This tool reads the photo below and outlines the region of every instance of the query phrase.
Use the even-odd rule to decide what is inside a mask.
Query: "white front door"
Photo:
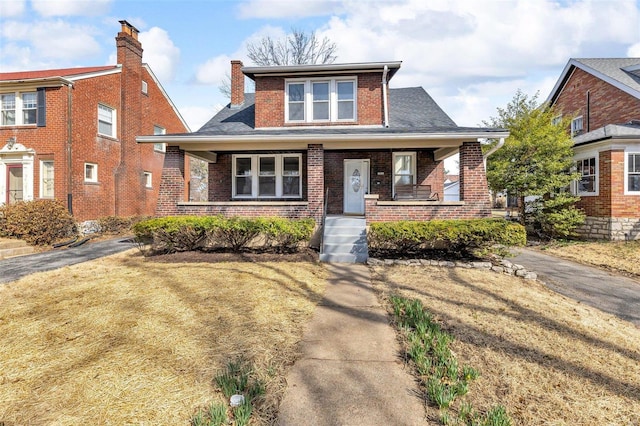
[[[369,160],[361,159],[349,159],[344,161],[344,214],[352,214],[363,215],[365,207],[364,197],[369,191]]]

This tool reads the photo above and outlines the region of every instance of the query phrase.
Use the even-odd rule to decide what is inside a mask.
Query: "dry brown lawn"
[[[303,328],[324,291],[326,276],[323,267],[315,263],[161,263],[144,259],[135,249],[121,254],[51,272],[39,273],[0,287],[0,424],[7,426],[30,425],[128,424],[145,425],[187,425],[195,412],[221,397],[213,382],[215,374],[240,355],[251,361],[262,379],[267,382],[267,394],[257,413],[258,424],[272,421],[284,388],[284,371],[294,360]]]
[[[478,270],[402,266],[374,267],[374,284],[385,300],[389,292],[409,298],[418,298],[455,339],[452,349],[461,363],[479,369],[481,376],[471,384],[466,398],[477,410],[484,411],[497,404],[503,404],[516,425],[640,425],[640,329],[631,324],[552,292],[540,283]],[[437,424],[438,410],[428,406],[427,415],[431,424]]]
[[[608,242],[581,242],[559,243],[546,245],[541,248],[544,252],[585,264],[603,268],[608,270],[621,272],[628,275],[640,277],[640,241],[618,242]]]

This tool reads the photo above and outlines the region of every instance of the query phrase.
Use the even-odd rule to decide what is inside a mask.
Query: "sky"
[[[119,21],[125,19],[137,28],[144,51],[143,56],[192,130],[196,131],[229,100],[218,90],[234,58],[252,66],[245,46],[266,36],[280,38],[295,28],[331,39],[337,46],[337,63],[380,61],[402,61],[401,69],[390,82],[391,88],[422,86],[459,126],[480,126],[511,100],[518,89],[531,97],[538,93],[541,101],[546,99],[570,58],[601,57],[640,57],[640,0],[259,0],[0,0],[0,72],[116,64],[115,36],[120,30]]]

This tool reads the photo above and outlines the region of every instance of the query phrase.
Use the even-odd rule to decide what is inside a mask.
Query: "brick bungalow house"
[[[166,143],[167,149],[156,215],[201,215],[310,217],[322,224],[324,214],[365,218],[366,223],[404,219],[425,220],[440,218],[478,218],[490,216],[490,205],[480,140],[487,138],[504,139],[509,133],[502,129],[458,127],[421,87],[390,89],[389,82],[400,68],[401,62],[388,62],[256,67],[244,67],[240,61],[231,61],[231,102],[195,133],[139,137],[138,142],[145,144]],[[209,161],[209,199],[205,202],[184,202],[184,160],[189,154]],[[460,201],[443,201],[444,158],[460,152]],[[255,81],[255,93],[244,93],[245,76]]]
[[[620,240],[640,238],[640,58],[590,58],[569,60],[547,100],[550,105],[554,105],[561,113],[572,116],[571,130],[574,142],[574,153],[577,169],[582,176],[572,189],[581,199],[578,206],[584,210],[587,216],[586,224],[579,230],[582,235],[589,238]]]
[[[142,47],[138,39],[138,30],[126,21],[120,21],[122,27],[116,38],[118,65],[63,69],[0,73],[0,204],[37,199],[61,199],[78,221],[108,216],[153,215],[156,208],[165,148],[163,144],[140,145],[135,142],[136,135],[189,132],[189,128],[147,64],[142,63]]]

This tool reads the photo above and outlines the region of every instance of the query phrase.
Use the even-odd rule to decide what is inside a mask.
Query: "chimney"
[[[231,108],[237,108],[241,106],[244,102],[244,85],[245,87],[244,75],[242,72],[243,63],[239,60],[231,60]]]
[[[138,40],[138,36],[139,30],[125,20],[121,20],[121,32],[118,33],[116,38],[117,50],[117,58],[118,64],[125,66],[129,66],[133,65],[137,68],[141,67],[142,61],[142,54],[143,50],[141,44]]]

